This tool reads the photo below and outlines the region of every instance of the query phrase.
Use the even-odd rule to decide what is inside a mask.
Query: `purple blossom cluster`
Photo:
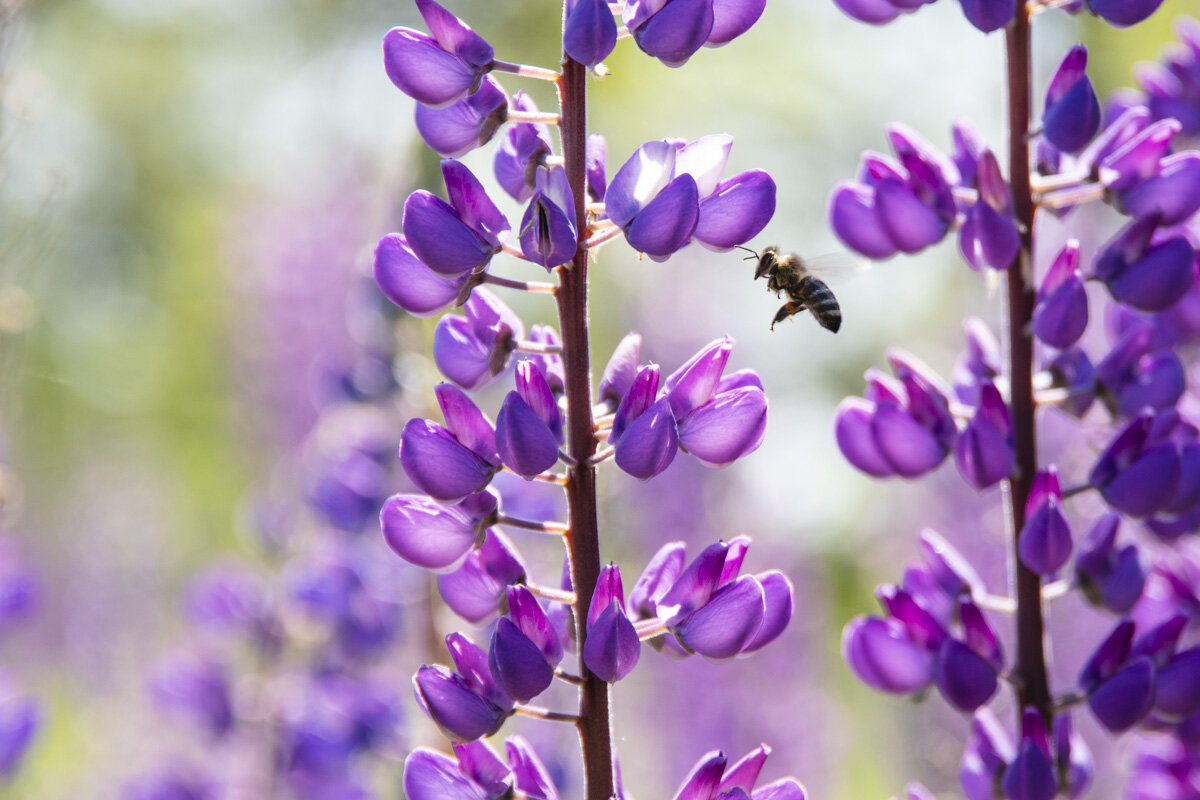
[[[793,587],[781,571],[741,574],[750,539],[740,536],[710,545],[688,562],[682,541],[663,545],[627,593],[620,565],[601,556],[616,545],[598,529],[596,477],[606,461],[640,480],[654,480],[683,452],[714,468],[753,454],[764,438],[768,405],[762,382],[753,370],[728,371],[733,339],[717,338],[664,377],[659,364],[642,361],[642,337],[632,333],[618,344],[594,392],[587,328],[587,267],[601,246],[620,237],[655,262],[665,261],[692,243],[725,252],[757,236],[775,211],[775,184],[767,173],[755,169],[725,177],[733,141],[726,135],[652,141],[638,147],[609,180],[606,141],[581,127],[587,82],[607,75],[602,61],[623,37],[669,66],[681,66],[702,47],[721,46],[747,31],[764,11],[765,0],[661,0],[618,3],[572,0],[565,7],[561,72],[497,60],[485,39],[433,0],[417,0],[429,33],[396,27],[384,37],[385,67],[395,86],[417,101],[416,128],[426,144],[442,156],[445,199],[421,189],[406,200],[399,232],[384,236],[376,249],[375,276],[383,295],[412,315],[429,316],[456,305],[463,313],[442,315],[433,332],[434,361],[446,381],[433,388],[441,419],[411,417],[399,438],[399,463],[416,492],[398,492],[381,505],[382,538],[402,560],[434,572],[444,604],[479,632],[453,631],[444,639],[452,664],[423,665],[412,679],[418,704],[453,745],[453,756],[421,748],[405,762],[404,789],[410,798],[559,797],[549,772],[528,740],[510,735],[502,756],[484,742],[516,715],[574,724],[580,733],[587,800],[623,798],[608,711],[610,689],[637,668],[643,642],[675,658],[697,654],[715,661],[748,655],[779,637],[793,614]],[[679,800],[750,797],[760,800],[800,800],[805,793],[792,778],[757,787],[765,746],[728,768],[723,753],[706,755],[676,793]],[[498,137],[492,168],[498,185],[524,209],[508,215],[458,157]],[[558,82],[560,109],[542,113],[522,91],[509,96],[493,76],[497,72]],[[528,325],[494,291],[502,288],[555,298],[559,324]],[[556,541],[567,551],[554,585],[538,581],[521,550]],[[565,494],[568,522],[559,511],[519,512],[536,486]],[[554,283],[519,281],[497,274],[505,258],[543,267]],[[568,712],[529,704],[561,685],[577,687],[581,706]],[[507,382],[506,391],[496,405],[468,394]],[[542,534],[517,549],[517,535]]]
[[[924,250],[957,229],[960,253],[971,268],[999,270],[1007,287],[1002,342],[979,320],[968,321],[966,346],[949,380],[898,348],[888,354],[892,376],[870,369],[864,394],[843,401],[834,424],[838,445],[849,462],[871,477],[917,479],[932,473],[953,454],[960,477],[975,492],[1003,485],[1013,596],[993,595],[962,554],[929,530],[919,538],[924,559],[907,564],[900,583],[877,588],[882,614],[858,616],[844,628],[842,655],[865,684],[892,694],[924,696],[930,686],[972,721],[960,767],[960,789],[969,800],[1047,800],[1084,795],[1095,773],[1088,745],[1073,727],[1072,714],[1086,713],[1113,735],[1139,729],[1157,731],[1132,762],[1126,797],[1141,799],[1197,797],[1191,764],[1192,732],[1200,705],[1200,639],[1193,572],[1170,551],[1200,532],[1200,422],[1187,358],[1195,352],[1200,152],[1184,149],[1189,86],[1196,55],[1194,28],[1183,26],[1184,45],[1161,67],[1143,69],[1143,95],[1120,94],[1104,111],[1087,74],[1088,50],[1071,47],[1049,80],[1043,98],[1010,106],[1009,178],[970,122],[955,123],[949,156],[899,125],[888,130],[894,156],[866,153],[856,180],[835,186],[829,202],[829,223],[849,248],[877,260]],[[1049,679],[1044,605],[1070,590],[1116,619],[1094,639],[1074,684],[1055,688]],[[981,31],[1006,30],[1010,96],[1029,99],[1031,14],[1037,3],[962,3],[968,20]],[[1065,3],[1068,12],[1086,9],[1118,27],[1142,21],[1159,2]],[[920,6],[888,3],[838,2],[852,17],[879,25]],[[1047,459],[1043,438],[1052,421],[1081,446]],[[1125,217],[1107,230],[1076,209],[1100,201]],[[1006,682],[1019,717],[1010,729],[992,711]],[[998,625],[1011,612],[1013,634],[1007,637]]]

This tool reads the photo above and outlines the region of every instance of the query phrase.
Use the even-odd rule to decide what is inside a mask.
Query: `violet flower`
[[[416,106],[414,117],[417,130],[422,139],[432,150],[447,158],[458,158],[489,142],[507,119],[509,99],[503,87],[491,76],[487,76],[472,93],[443,108],[435,108],[422,104]]]
[[[445,426],[423,419],[412,419],[406,425],[400,441],[400,461],[408,477],[424,492],[443,502],[456,502],[485,488],[502,463],[497,448],[496,429],[466,394],[452,384],[438,384],[436,392],[445,420]]]
[[[424,190],[414,192],[405,203],[403,226],[405,237],[412,252],[433,272],[448,279],[459,278],[472,272],[484,270],[493,255],[500,250],[510,228],[508,221],[495,205],[475,176],[461,162],[447,160],[442,163],[449,203]]]
[[[455,506],[446,506],[422,495],[397,494],[388,499],[380,513],[380,522],[385,540],[395,553],[407,561],[421,567],[439,572],[451,572],[459,568],[470,553],[481,544],[488,529],[496,520],[498,512],[498,497],[487,491],[470,495]]]
[[[544,267],[548,270],[570,261],[575,255],[578,248],[575,203],[564,169],[560,167],[549,168],[539,167],[536,172],[535,190],[526,209],[519,231],[521,249],[527,259]]]
[[[398,88],[420,103],[435,107],[445,106],[477,88],[484,75],[490,70],[494,53],[492,47],[461,20],[432,0],[416,0],[417,7],[432,35],[427,35],[411,29],[400,27],[390,29],[383,41],[385,67],[389,77]]]
[[[483,543],[467,555],[458,569],[438,576],[438,588],[447,606],[466,621],[476,625],[482,625],[499,615],[502,602],[506,601],[506,589],[509,585],[525,582],[527,570],[514,546],[497,528],[487,529]]]
[[[524,586],[516,585],[507,587],[508,614],[499,620],[492,636],[488,659],[489,668],[497,684],[506,694],[519,702],[528,702],[550,686],[553,679],[554,669],[563,658],[563,648],[549,619],[536,598]]]
[[[445,639],[458,673],[440,665],[421,667],[413,677],[413,686],[417,701],[425,712],[445,735],[455,741],[471,741],[494,733],[513,710],[514,701],[500,686],[490,670],[488,654],[461,634],[452,633]]]
[[[504,190],[518,202],[526,202],[532,195],[535,188],[535,176],[538,168],[545,165],[545,159],[553,153],[549,127],[545,123],[519,122],[506,127],[501,137],[493,161],[493,169],[496,180]],[[537,112],[538,108],[532,99],[521,90],[511,97],[510,106],[512,110],[524,112]]]
[[[603,568],[589,607],[587,630],[583,652],[584,662],[590,670],[603,680],[612,683],[622,679],[632,672],[640,657],[640,641],[636,630],[627,615],[619,567],[611,563]]]
[[[1059,253],[1043,278],[1033,315],[1033,332],[1038,339],[1052,347],[1062,350],[1074,345],[1085,331],[1088,321],[1088,302],[1082,274],[1079,268],[1079,242],[1071,239]]]
[[[467,316],[446,315],[439,320],[434,332],[433,351],[435,363],[446,378],[468,391],[487,385],[508,367],[517,341],[525,337],[525,330],[522,321],[512,310],[489,290],[479,287],[474,290],[463,306]]]
[[[1052,145],[1061,151],[1071,153],[1078,152],[1089,142],[1099,129],[1101,118],[1099,101],[1086,73],[1087,57],[1087,47],[1078,44],[1067,53],[1048,86],[1042,118],[1043,134]]]
[[[673,800],[737,800],[744,797],[753,800],[805,800],[806,795],[802,786],[792,778],[787,778],[756,788],[757,781],[764,763],[772,750],[764,743],[731,765],[722,751],[711,751],[702,756],[685,778],[673,796]]]

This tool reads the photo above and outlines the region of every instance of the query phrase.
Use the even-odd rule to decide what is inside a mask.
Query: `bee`
[[[779,297],[786,294],[788,301],[780,308],[771,324],[772,332],[775,324],[807,309],[821,326],[835,333],[839,330],[842,317],[839,304],[833,293],[824,282],[810,274],[802,258],[793,253],[781,253],[776,246],[769,246],[760,253],[745,247],[740,247],[753,255],[745,260],[755,259],[758,263],[755,272],[755,279],[766,276],[768,289]]]

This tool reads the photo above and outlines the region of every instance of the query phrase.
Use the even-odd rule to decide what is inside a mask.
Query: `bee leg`
[[[779,309],[771,325],[770,329],[773,331],[775,324],[780,322],[799,312],[804,310],[805,305],[794,301],[790,301]]]

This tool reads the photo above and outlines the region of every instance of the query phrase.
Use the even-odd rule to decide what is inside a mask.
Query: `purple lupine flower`
[[[476,742],[466,745],[455,745],[457,759],[425,747],[414,749],[405,759],[403,783],[404,796],[410,800],[497,800],[511,791],[512,775],[486,742]]]
[[[491,76],[486,76],[474,92],[443,108],[435,108],[422,104],[417,105],[414,114],[417,131],[423,140],[430,148],[444,157],[458,158],[489,142],[507,119],[509,99],[503,87]]]
[[[462,21],[432,0],[416,0],[418,8],[432,35],[401,27],[390,29],[383,41],[385,67],[389,77],[398,88],[420,103],[436,107],[445,106],[477,88],[484,75],[490,70],[494,55],[493,48]]]
[[[979,198],[968,209],[959,232],[959,247],[968,263],[977,270],[987,267],[999,270],[1007,269],[1016,257],[1020,247],[1020,239],[1013,211],[1011,190],[1001,173],[997,160],[991,150],[984,148],[975,165],[975,183]]]
[[[717,47],[730,41],[748,30],[760,17],[765,7],[765,0],[634,0],[623,6],[623,21],[640,49],[671,67],[681,66],[703,46]]]
[[[589,607],[583,657],[588,669],[606,682],[615,682],[627,676],[637,664],[640,654],[640,642],[637,632],[627,615],[619,566],[610,563],[601,570]]]
[[[500,250],[510,228],[508,221],[496,206],[475,176],[462,163],[447,159],[442,164],[449,202],[423,190],[415,191],[405,203],[403,229],[408,245],[421,262],[438,275],[451,279],[485,269],[492,256]]]
[[[488,384],[508,367],[516,340],[524,339],[525,331],[522,321],[512,310],[489,290],[479,287],[474,290],[464,305],[466,316],[446,315],[439,320],[434,332],[433,349],[435,363],[446,378],[466,390],[474,390]]]
[[[499,620],[492,637],[488,660],[490,670],[498,685],[510,696],[519,702],[527,702],[545,690],[553,680],[554,667],[563,659],[563,647],[543,608],[531,592],[521,584],[507,587],[508,614]]]
[[[1200,647],[1193,647],[1174,653],[1169,660],[1156,670],[1154,708],[1156,716],[1169,720],[1180,720],[1200,712]]]
[[[1168,349],[1151,351],[1154,333],[1152,325],[1142,324],[1128,327],[1102,361],[1095,366],[1095,377],[1103,392],[1101,396],[1113,414],[1127,417],[1135,415],[1144,408],[1163,410],[1173,407],[1185,391],[1185,378],[1182,365],[1175,353]]]
[[[1099,102],[1090,80],[1086,75],[1087,49],[1084,45],[1075,45],[1066,55],[1048,85],[1042,118],[1043,134],[1052,145],[1059,150],[1068,153],[1078,152],[1089,142],[1099,129],[1101,120],[1101,112]]]
[[[1069,559],[1073,548],[1069,522],[1061,506],[1062,495],[1056,468],[1052,465],[1046,469],[1039,471],[1032,480],[1026,504],[1024,524],[1018,538],[1018,550],[1022,563],[1036,574],[1044,576],[1057,572]]]
[[[743,370],[726,375],[724,371],[734,343],[731,338],[725,337],[710,343],[664,381],[665,395],[677,423],[680,447],[708,466],[724,466],[753,452],[760,446],[765,432],[768,404],[760,379],[752,370]]]
[[[406,474],[422,491],[443,502],[457,502],[469,495],[483,490],[501,465],[494,426],[462,390],[450,384],[442,383],[435,389],[446,423],[445,427],[426,419],[412,419],[405,425],[400,444],[400,460]]]
[[[725,180],[721,180],[733,138],[726,135],[711,135],[686,144],[681,140],[659,140],[643,144],[617,172],[605,192],[606,212],[609,219],[623,230],[630,245],[657,261],[663,261],[694,238],[709,249],[724,251],[748,241],[760,232],[773,215],[775,206],[775,184],[766,173],[756,170],[741,173]]]
[[[521,223],[519,231],[521,249],[527,259],[544,267],[548,270],[571,261],[578,249],[575,203],[565,170],[557,166],[552,168],[540,167],[536,170],[535,189]]]
[[[186,608],[189,620],[199,625],[216,630],[236,631],[246,633],[254,631],[269,613],[267,589],[261,576],[247,566],[234,562],[219,564],[205,569],[192,582],[187,593]],[[0,608],[4,607],[4,601],[0,599]],[[5,593],[0,588],[0,597]],[[0,587],[4,583],[0,577]]]
[[[525,358],[540,369],[552,392],[557,396],[561,396],[565,391],[564,367],[562,358],[557,351],[562,349],[562,341],[557,331],[552,326],[538,322],[529,330],[529,340],[535,344],[543,345],[549,348],[549,352],[528,354]]]
[[[1033,314],[1033,332],[1038,339],[1052,347],[1062,350],[1074,345],[1083,334],[1088,322],[1088,303],[1082,275],[1079,269],[1079,241],[1072,239],[1067,242],[1046,273],[1039,290]]]
[[[1016,755],[1016,750],[1011,737],[992,711],[985,706],[976,710],[972,719],[971,732],[961,759],[959,776],[964,795],[970,800],[1001,800],[1000,783],[1005,771]]]
[[[941,694],[954,706],[963,711],[972,711],[983,705],[994,695],[998,685],[998,676],[1004,666],[1003,655],[998,640],[976,605],[967,598],[959,598],[958,615],[963,629],[962,638],[946,637],[939,647],[936,659],[934,680]]]
[[[979,391],[979,403],[971,419],[955,440],[955,461],[961,475],[976,489],[983,489],[994,485],[1009,476],[1014,468],[1016,456],[1014,447],[1012,421],[1006,404],[993,383],[983,383]]]
[[[437,576],[439,590],[448,607],[465,620],[473,624],[482,625],[499,614],[502,601],[506,599],[506,587],[512,584],[525,582],[527,572],[519,554],[511,543],[497,528],[488,529],[484,542],[466,557],[457,570]]]
[[[1161,214],[1154,213],[1133,220],[1104,245],[1096,258],[1094,269],[1095,276],[1105,282],[1115,300],[1142,311],[1162,311],[1177,303],[1192,286],[1196,271],[1197,251],[1184,235],[1157,234],[1161,219]]]
[[[1120,516],[1111,510],[1100,517],[1080,543],[1076,560],[1076,569],[1079,581],[1086,597],[1092,602],[1116,613],[1127,613],[1141,597],[1146,577],[1146,570],[1136,544],[1127,544],[1118,549],[1116,545]]]
[[[728,760],[722,751],[709,751],[695,764],[674,794],[674,800],[737,800],[744,797],[753,800],[805,800],[806,795],[803,788],[793,778],[785,778],[764,786],[755,788],[764,763],[771,751],[767,745],[763,744],[733,764],[728,766]]]
[[[470,273],[463,272],[453,277],[441,275],[429,268],[413,251],[403,235],[392,233],[383,237],[377,245],[374,263],[374,277],[381,291],[388,300],[415,316],[426,317],[437,313],[451,304],[458,298],[463,284]]]
[[[837,442],[843,454],[852,465],[872,476],[915,478],[937,468],[955,445],[956,427],[949,406],[949,390],[935,374],[913,356],[898,349],[892,349],[887,356],[898,379],[890,379],[872,368],[866,375],[868,386],[863,398],[846,398],[838,407],[835,424]]]
[[[380,512],[380,523],[385,540],[395,553],[410,563],[437,572],[449,572],[459,569],[469,554],[482,543],[489,527],[495,522],[498,511],[498,497],[489,490],[468,496],[455,506],[443,505],[423,495],[397,494],[387,500]]]
[[[39,705],[33,697],[18,690],[5,674],[0,673],[0,786],[15,774],[22,763],[41,725],[42,713]]]
[[[1080,347],[1071,347],[1054,355],[1043,367],[1051,377],[1053,388],[1064,390],[1067,398],[1060,404],[1060,408],[1072,415],[1081,418],[1093,404],[1096,396],[1096,384],[1092,362]]]
[[[1058,794],[1058,779],[1043,718],[1036,709],[1027,708],[1022,717],[1022,735],[1015,756],[1004,771],[1001,780],[1001,786],[1005,797],[1011,800],[1053,800]]]
[[[1130,517],[1145,517],[1165,508],[1175,496],[1181,480],[1181,464],[1177,445],[1168,438],[1179,419],[1173,410],[1154,413],[1147,409],[1143,411],[1123,428],[1097,460],[1089,476],[1089,483],[1100,490],[1106,502],[1116,510]]]
[[[875,152],[864,155],[857,181],[839,183],[832,191],[828,203],[829,222],[834,231],[847,246],[866,257],[877,260],[886,259],[899,252],[915,253],[940,241],[955,221],[958,212],[951,187],[960,179],[954,163],[938,152],[911,129],[897,124],[889,127],[887,131],[896,159]]]
[[[429,717],[447,737],[455,741],[471,741],[495,732],[512,712],[514,701],[498,684],[489,667],[487,654],[463,635],[454,632],[445,639],[458,673],[440,665],[421,667],[413,678],[414,691],[418,702]]]
[[[853,618],[844,628],[842,638],[842,658],[862,682],[878,690],[898,694],[910,694],[927,687],[934,678],[934,654],[909,637],[904,625],[898,620],[865,615]]]
[[[515,472],[529,479],[548,469],[558,461],[559,446],[563,443],[563,423],[554,394],[542,370],[533,361],[523,360],[518,366],[516,373],[516,391],[509,392],[497,417],[496,434],[497,447],[505,464]]]
[[[231,731],[236,723],[232,702],[232,687],[226,666],[213,658],[190,651],[178,650],[167,657],[156,669],[151,688],[156,701],[165,708],[189,718],[199,727],[215,739],[223,737]]]
[[[606,0],[570,0],[567,4],[563,35],[563,47],[566,55],[592,69],[613,51],[616,44],[618,31],[612,11]]]
[[[1117,732],[1126,730],[1139,722],[1151,708],[1154,698],[1155,669],[1151,656],[1144,653],[1135,655],[1136,649],[1133,645],[1134,622],[1127,619],[1120,622],[1109,635],[1096,649],[1083,668],[1079,678],[1079,686],[1087,695],[1089,706],[1099,722],[1110,731]]]
[[[535,186],[535,177],[538,167],[545,166],[545,158],[553,153],[549,127],[544,123],[518,122],[507,127],[501,137],[493,161],[493,170],[497,181],[504,190],[518,202],[525,202],[532,196]],[[538,108],[532,99],[521,90],[511,97],[510,105],[513,110],[524,112],[537,112]]]

